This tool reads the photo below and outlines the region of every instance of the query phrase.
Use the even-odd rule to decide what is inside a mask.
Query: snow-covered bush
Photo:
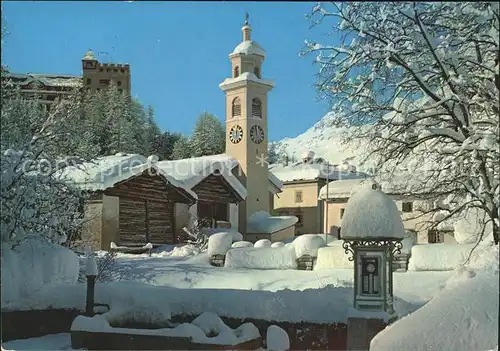
[[[264,248],[243,248],[236,250],[229,250],[226,255],[225,262],[225,267],[236,268],[259,269],[296,269],[297,266],[295,253],[293,249],[284,247],[280,248],[273,248],[268,247]]]
[[[488,218],[483,210],[475,208],[472,208],[467,210],[463,216],[455,221],[453,235],[458,244],[468,244],[477,242],[479,238],[483,237],[484,240],[491,239],[492,228],[491,223],[488,223]]]
[[[207,220],[198,218],[191,215],[188,220],[188,226],[183,228],[183,230],[187,235],[188,237],[185,242],[197,248],[201,251],[207,249],[208,245],[208,239],[209,235],[204,229],[208,225]]]
[[[244,248],[253,247],[254,245],[253,243],[246,241],[237,241],[233,243],[231,247],[234,248]]]
[[[331,246],[319,248],[317,252],[317,260],[314,269],[330,269],[334,268],[349,269],[353,269],[354,267],[353,261],[348,260],[349,256],[342,247],[341,245],[331,245]]]
[[[452,270],[465,263],[474,247],[474,244],[447,244],[440,243],[436,244],[423,244],[412,246],[411,255],[408,266],[408,270],[413,271],[435,271]]]
[[[284,247],[286,245],[282,242],[275,242],[271,244],[271,247],[274,248]]]
[[[35,292],[44,286],[52,284],[73,284],[77,282],[79,269],[79,260],[77,255],[69,249],[49,242],[43,238],[39,237],[23,241],[13,246],[7,245],[2,245],[1,250],[2,269],[1,270],[2,308],[8,308],[9,303],[13,303]]]
[[[325,240],[317,234],[304,234],[299,236],[293,241],[293,245],[295,249],[295,253],[297,257],[301,257],[304,255],[309,255],[313,257],[317,257],[318,249],[325,246]]]
[[[228,232],[219,232],[221,233],[216,233],[210,236],[208,240],[208,256],[219,255],[225,255],[231,247],[232,243],[232,234]]]
[[[271,247],[271,241],[268,239],[261,239],[257,241],[256,241],[254,245],[255,248],[266,248]]]

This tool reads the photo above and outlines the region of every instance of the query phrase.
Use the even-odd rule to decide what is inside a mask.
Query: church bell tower
[[[247,190],[247,199],[240,204],[239,215],[239,232],[247,233],[246,223],[249,216],[259,211],[270,212],[269,177],[268,162],[267,93],[275,86],[273,81],[262,78],[262,65],[265,58],[265,50],[256,42],[250,39],[252,29],[248,21],[248,14],[246,14],[245,22],[242,28],[243,36],[242,42],[238,44],[229,56],[231,63],[231,78],[227,78],[218,86],[225,92],[226,106],[226,153],[239,161],[242,173],[241,179]]]

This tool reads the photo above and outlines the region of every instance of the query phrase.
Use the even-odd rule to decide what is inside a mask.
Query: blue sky
[[[3,1],[3,12],[10,34],[6,37],[2,50],[2,62],[14,72],[81,74],[81,58],[89,47],[97,54],[99,60],[131,64],[132,92],[144,105],[150,104],[155,108],[157,121],[161,129],[186,133],[191,131],[199,114],[203,111],[212,112],[224,121],[224,94],[217,85],[231,74],[228,55],[242,39],[241,29],[245,12],[249,12],[253,38],[266,49],[267,55],[263,68],[263,78],[274,79],[277,85],[269,94],[269,135],[271,140],[296,136],[308,128],[328,111],[327,102],[319,102],[313,86],[317,69],[312,63],[314,56],[298,57],[305,39],[317,39],[330,44],[334,38],[323,36],[329,27],[311,28],[305,17],[315,3],[269,2],[87,2],[80,1],[64,2]]]

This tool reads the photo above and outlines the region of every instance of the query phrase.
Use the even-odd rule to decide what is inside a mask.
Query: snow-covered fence
[[[297,265],[295,251],[291,248],[286,247],[276,248],[267,247],[263,248],[257,248],[246,248],[232,249],[227,252],[225,262],[225,267],[255,269],[296,269]]]
[[[64,283],[73,284],[77,282],[79,270],[79,258],[75,253],[68,249],[57,244],[48,243],[45,239],[35,239],[25,240],[14,246],[9,245],[9,243],[3,243],[1,250],[2,256],[2,267],[1,274],[2,282],[1,286],[2,296],[2,309],[9,309],[9,305],[12,303],[16,304],[19,300],[37,291],[44,286],[52,284],[59,284]]]
[[[408,270],[417,271],[438,271],[453,270],[465,262],[474,246],[474,244],[423,244],[412,246],[411,255],[408,266]]]

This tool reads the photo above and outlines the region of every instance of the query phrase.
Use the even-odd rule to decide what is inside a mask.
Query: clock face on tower
[[[250,130],[250,137],[253,142],[259,144],[264,140],[264,130],[258,125],[253,125]]]
[[[230,141],[235,144],[239,143],[242,140],[243,136],[243,130],[241,126],[237,125],[235,125],[230,129],[229,136]]]

